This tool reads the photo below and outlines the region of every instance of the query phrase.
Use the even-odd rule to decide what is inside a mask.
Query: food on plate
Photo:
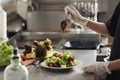
[[[25,62],[29,60],[33,59],[32,62],[37,59],[37,60],[39,59],[41,61],[45,62],[48,67],[68,67],[75,66],[77,63],[76,58],[74,56],[73,57],[69,51],[67,51],[63,53],[62,53],[55,51],[54,50],[52,46],[52,42],[51,40],[47,38],[48,39],[46,39],[42,41],[38,41],[36,40],[32,42],[32,45],[25,44],[24,46],[24,50],[22,55],[21,56],[22,60]]]
[[[77,62],[75,57],[70,55],[72,54],[68,51],[67,51],[64,53],[54,52],[53,55],[47,58],[46,57],[45,64],[49,67],[63,67],[61,68],[65,67],[63,68],[68,67],[69,67],[77,65]]]
[[[8,43],[2,42],[0,45],[0,66],[5,66],[9,64],[10,64],[10,59],[12,54],[13,48],[13,46],[9,45],[6,44]]]
[[[23,61],[31,59],[40,58],[38,59],[43,60],[47,57],[52,54],[53,49],[51,44],[52,44],[51,40],[47,38],[48,39],[46,39],[42,41],[36,41],[38,40],[33,41],[32,45],[25,44],[24,47],[24,51],[22,55],[21,56],[21,57]]]

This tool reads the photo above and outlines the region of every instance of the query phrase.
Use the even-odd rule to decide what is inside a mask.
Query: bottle
[[[0,7],[0,38],[5,39],[7,39],[7,13],[3,10],[1,4]]]
[[[23,65],[21,63],[21,59],[18,53],[18,51],[15,47],[15,49],[13,49],[13,53],[11,59],[11,64],[10,64],[5,68],[4,73],[4,80],[28,80],[28,72],[27,68]]]

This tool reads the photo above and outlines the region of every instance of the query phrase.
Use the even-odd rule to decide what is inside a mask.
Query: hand
[[[73,22],[77,23],[81,26],[85,27],[87,25],[88,21],[89,20],[84,17],[80,15],[80,14],[74,7],[66,6],[65,8],[65,12],[68,17],[68,19],[72,20]]]
[[[111,72],[108,68],[109,62],[96,62],[96,63],[86,66],[82,67],[83,72],[86,73],[93,73],[99,75],[103,75],[101,74],[107,73],[111,74]]]

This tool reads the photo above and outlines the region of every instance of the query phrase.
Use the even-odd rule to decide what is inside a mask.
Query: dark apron
[[[119,15],[119,19],[117,23],[117,26],[114,39],[113,42],[113,46],[111,51],[110,60],[110,61],[118,59],[120,59],[120,17]],[[107,78],[106,80],[120,80],[120,70],[115,70],[117,71],[112,71],[112,74],[109,75],[108,73]],[[120,65],[119,63],[118,67]]]

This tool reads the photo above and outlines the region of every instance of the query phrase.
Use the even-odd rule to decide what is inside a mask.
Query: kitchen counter
[[[95,41],[99,42],[99,35],[97,34],[90,33],[92,34],[88,33],[82,33],[81,31],[81,34],[73,33],[74,32],[69,33],[71,32],[65,33],[64,34],[64,41],[63,38],[62,34],[63,36],[62,32],[22,32],[20,33],[19,33],[12,37],[8,42],[10,45],[15,45],[11,43],[15,42],[14,41],[14,39],[16,39],[18,47],[21,48],[23,48],[23,45],[26,43],[30,43],[30,45],[32,41],[36,40],[40,41],[45,39],[48,38],[52,41],[52,44],[55,49],[61,49],[61,45],[62,47],[63,45],[66,41],[70,41],[73,40],[71,41],[76,40],[74,41],[78,40],[76,41],[81,40],[88,40]]]
[[[96,50],[70,50],[72,54],[73,55],[77,58],[78,62],[78,65],[76,66],[71,70],[57,70],[59,71],[55,70],[52,70],[44,68],[36,68],[36,70],[30,71],[29,76],[29,80],[39,80],[37,79],[46,80],[94,80],[94,75],[90,75],[86,77],[84,77],[81,75],[79,74],[81,73],[80,69],[81,67],[95,62],[96,60]]]
[[[74,69],[66,70],[52,70],[42,67],[38,66],[38,67],[31,68],[34,66],[32,65],[28,66],[29,74],[29,80],[92,80],[96,79],[94,77],[94,75],[87,75],[87,77],[83,77],[83,76],[79,74],[81,73],[80,68],[83,66],[96,62],[96,52],[97,54],[96,50],[70,50],[72,54],[73,55],[77,58],[78,62],[78,65],[74,67],[72,68]],[[4,73],[0,72],[0,80],[3,80],[3,74]]]

